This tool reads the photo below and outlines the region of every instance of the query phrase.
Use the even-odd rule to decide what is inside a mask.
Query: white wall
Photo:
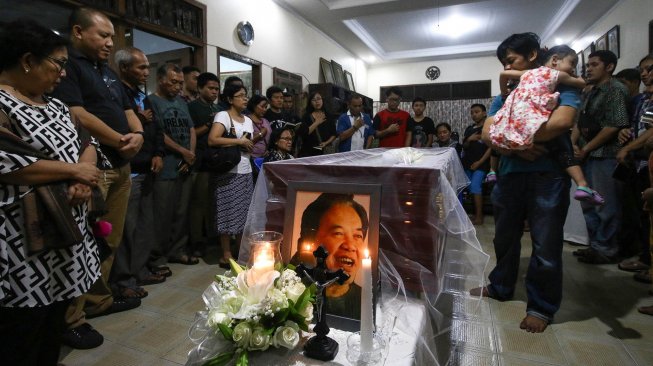
[[[379,92],[381,86],[420,84],[488,80],[492,80],[492,95],[499,94],[498,77],[502,67],[497,58],[488,56],[462,59],[441,60],[396,64],[392,64],[381,66],[371,66],[368,70],[368,84],[367,89],[369,92],[368,96],[376,100],[380,100]],[[434,81],[427,79],[425,74],[426,69],[431,66],[436,66],[440,69],[441,73],[440,77]]]
[[[572,45],[577,52],[581,51],[616,25],[620,25],[620,57],[618,60],[616,71],[637,66],[640,59],[644,57],[648,52],[648,24],[653,18],[653,2],[650,0],[622,0],[599,20],[596,24],[585,32]]]
[[[319,83],[319,58],[333,59],[353,74],[358,91],[366,95],[367,77],[367,69],[365,64],[356,60],[353,55],[319,32],[306,24],[294,15],[270,0],[199,0],[207,6],[207,71],[216,72],[217,66],[216,46],[262,62],[262,81],[263,93],[272,83],[272,68],[277,67],[287,71],[303,75],[304,88],[310,83]],[[237,37],[235,30],[238,23],[245,20],[253,24],[255,32],[254,43],[248,47],[241,44]]]

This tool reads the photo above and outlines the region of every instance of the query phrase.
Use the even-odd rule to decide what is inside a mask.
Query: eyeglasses
[[[68,61],[67,59],[61,60],[62,59],[58,59],[48,56],[45,57],[54,64],[58,68],[58,72],[61,73],[65,68]]]
[[[313,98],[311,101],[313,102],[322,101],[322,98],[320,97],[316,97],[318,98]]]
[[[395,102],[400,101],[400,98],[396,97],[390,97],[386,98],[387,101],[391,101]]]
[[[236,98],[249,99],[247,95],[245,94],[240,94],[238,95],[234,95],[233,98]]]
[[[280,137],[279,140],[290,141],[292,141],[292,137]]]
[[[642,71],[646,70],[648,72],[652,72],[653,70],[653,64],[650,65],[642,68],[642,67],[637,66],[636,69],[641,72]]]

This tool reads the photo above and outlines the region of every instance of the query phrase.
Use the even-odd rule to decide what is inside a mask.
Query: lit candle
[[[365,257],[362,261],[362,281],[361,286],[362,290],[361,301],[361,324],[360,328],[361,352],[368,352],[372,351],[373,341],[373,330],[374,326],[373,319],[373,287],[371,265],[372,261],[369,255],[369,251],[366,248],[365,253]]]
[[[259,277],[264,274],[270,271],[274,270],[275,260],[273,251],[270,243],[264,243],[259,250],[255,253],[254,262],[252,267],[250,271],[251,275],[248,282],[250,286],[256,283]]]
[[[301,263],[308,265],[315,266],[316,262],[316,260],[313,254],[314,249],[313,248],[313,243],[303,243],[301,246],[299,255],[299,259]]]

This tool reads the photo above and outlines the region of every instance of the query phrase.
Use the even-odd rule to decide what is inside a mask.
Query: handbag
[[[331,144],[326,145],[321,149],[323,155],[332,154],[337,152],[336,149],[336,145],[335,141],[339,139],[334,140]],[[315,130],[315,131],[319,144],[323,144],[323,140],[319,131],[319,125]],[[327,122],[329,121],[325,122],[323,123],[329,123]]]
[[[204,150],[203,161],[207,169],[211,172],[221,174],[228,172],[238,165],[241,159],[240,147],[236,145],[230,146],[222,146],[212,147],[210,146]],[[229,116],[230,122],[230,128],[225,130],[222,136],[224,138],[228,138],[237,139],[235,130],[231,116]]]
[[[26,246],[30,254],[36,253],[46,249],[59,249],[68,247],[82,242],[84,238],[72,214],[72,209],[69,203],[68,194],[68,183],[62,181],[34,186],[33,190],[22,197],[18,203],[22,204]],[[9,118],[4,111],[0,115],[0,148],[10,153],[30,156],[46,160],[52,160],[49,156],[34,148],[21,139],[5,126],[10,126]]]

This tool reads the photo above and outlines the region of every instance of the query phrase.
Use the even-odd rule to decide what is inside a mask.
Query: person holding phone
[[[340,116],[337,121],[336,131],[340,139],[339,152],[353,151],[366,149],[371,147],[375,132],[371,118],[368,114],[363,113],[363,97],[357,94],[352,94],[348,102],[349,107],[348,111]]]
[[[231,247],[231,235],[236,236],[236,243],[240,244],[253,191],[252,167],[250,163],[250,158],[254,144],[251,139],[254,129],[252,120],[243,114],[248,102],[247,89],[241,85],[230,85],[225,87],[223,93],[224,99],[230,106],[227,110],[219,112],[215,117],[208,139],[209,146],[227,146],[238,145],[241,149],[241,158],[239,164],[227,173],[211,173],[209,186],[213,196],[211,202],[214,215],[213,226],[215,233],[219,234],[222,251],[222,256],[219,260],[219,265],[224,268],[229,268],[229,259],[233,258]],[[223,137],[227,130],[238,138],[231,138]]]

